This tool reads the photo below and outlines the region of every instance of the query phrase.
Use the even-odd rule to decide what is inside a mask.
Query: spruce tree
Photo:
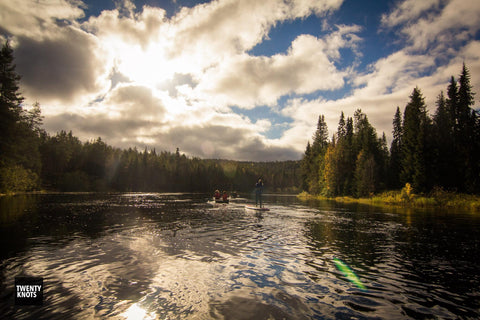
[[[449,115],[450,119],[450,126],[449,130],[451,133],[453,140],[453,142],[456,146],[456,140],[458,137],[457,131],[459,130],[458,125],[458,116],[459,110],[458,112],[459,101],[458,88],[457,83],[453,75],[450,80],[450,83],[447,89],[446,110],[447,115]]]
[[[476,115],[471,108],[474,104],[474,95],[470,81],[470,74],[465,64],[463,64],[462,72],[459,78],[458,101],[458,110],[457,121],[458,125],[457,134],[457,155],[460,156],[458,165],[460,170],[459,175],[464,182],[459,181],[459,188],[464,191],[473,192],[478,179],[477,163],[475,146],[476,142],[475,139]]]
[[[7,40],[0,51],[0,161],[0,165],[5,165],[11,155],[11,149],[15,142],[15,127],[21,119],[21,114],[22,112],[21,105],[24,99],[19,92],[19,86],[20,76],[16,73],[15,68],[13,52]]]
[[[403,123],[402,148],[402,162],[401,179],[402,183],[412,183],[414,190],[421,191],[426,191],[427,187],[427,150],[426,150],[428,130],[429,121],[423,96],[418,87],[413,90],[410,101],[405,107]]]
[[[324,156],[327,150],[329,144],[328,139],[328,128],[325,119],[324,115],[320,115],[317,124],[317,128],[314,134],[313,138],[313,142],[311,146],[312,158],[311,167],[309,168],[311,177],[309,181],[308,191],[312,193],[317,194],[323,191],[325,186],[324,175]]]
[[[316,130],[313,137],[312,149],[313,153],[317,155],[326,151],[326,147],[328,146],[328,129],[327,124],[326,124],[324,115],[320,115],[318,119],[317,126]]]
[[[393,129],[392,133],[393,137],[390,149],[389,177],[389,186],[392,188],[401,188],[400,177],[402,159],[402,118],[400,110],[398,105],[393,119]]]

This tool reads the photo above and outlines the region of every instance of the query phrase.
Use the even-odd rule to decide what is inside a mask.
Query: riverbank
[[[480,195],[474,195],[449,192],[440,189],[432,191],[429,195],[414,194],[409,187],[404,187],[402,190],[388,191],[366,198],[356,198],[347,196],[337,197],[327,197],[319,195],[313,195],[303,192],[297,195],[298,199],[307,200],[311,199],[320,200],[326,200],[335,201],[341,203],[357,203],[378,206],[393,206],[417,208],[433,208],[438,207],[454,209],[468,210],[474,212],[480,212]]]

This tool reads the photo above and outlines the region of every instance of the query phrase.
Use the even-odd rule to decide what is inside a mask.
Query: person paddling
[[[260,177],[255,185],[255,197],[256,205],[257,207],[259,203],[260,204],[260,208],[262,208],[262,196],[264,183]]]

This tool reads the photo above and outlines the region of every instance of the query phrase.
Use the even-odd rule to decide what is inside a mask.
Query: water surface
[[[244,205],[251,199],[238,199],[227,205],[210,203],[207,195],[193,194],[59,194],[7,197],[0,198],[0,316],[19,319],[82,319],[99,318],[122,319],[472,319],[480,318],[480,269],[477,264],[480,253],[480,217],[466,212],[455,212],[382,209],[357,205],[341,205],[324,202],[301,203],[293,196],[266,196],[265,201],[272,211],[261,214],[245,210]],[[44,306],[15,306],[13,295],[14,278],[21,275],[44,277]],[[365,290],[335,266],[334,259],[344,261],[364,286]]]

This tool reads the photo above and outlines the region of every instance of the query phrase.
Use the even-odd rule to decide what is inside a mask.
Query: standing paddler
[[[260,177],[255,185],[255,195],[256,205],[257,207],[259,203],[261,209],[263,207],[262,202],[262,196],[264,183]]]

